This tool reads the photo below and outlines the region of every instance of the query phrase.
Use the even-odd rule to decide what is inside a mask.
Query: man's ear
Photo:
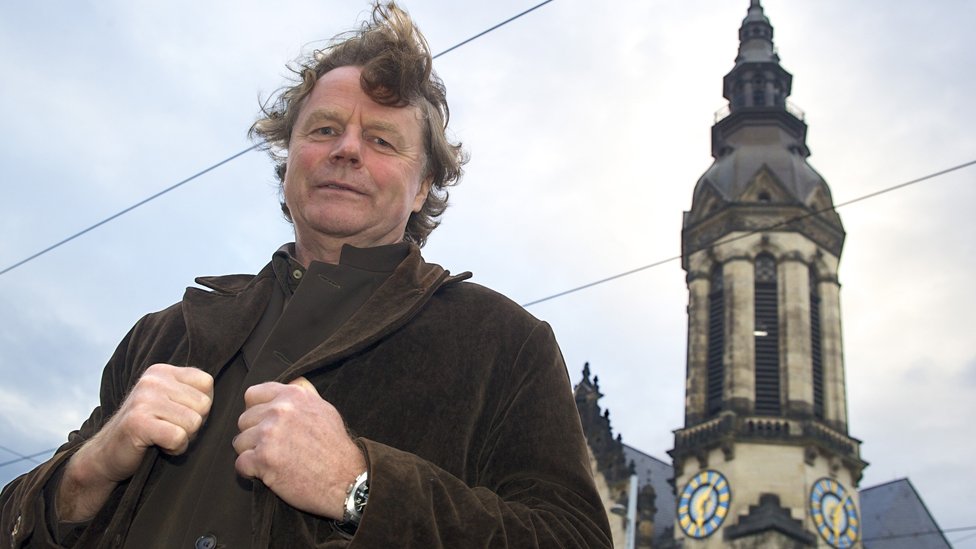
[[[413,212],[416,213],[420,211],[427,199],[432,185],[433,179],[433,175],[428,175],[420,184],[417,195],[415,197]]]

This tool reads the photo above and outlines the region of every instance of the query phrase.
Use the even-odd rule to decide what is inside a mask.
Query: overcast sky
[[[680,254],[681,213],[690,208],[693,186],[710,164],[710,131],[714,112],[723,107],[721,79],[733,67],[746,0],[554,2],[435,61],[448,87],[452,130],[472,154],[463,183],[452,192],[452,205],[424,252],[428,258],[523,303]],[[5,7],[0,29],[3,198],[0,202],[0,270],[248,146],[246,135],[259,103],[285,81],[285,62],[356,22],[368,9],[362,1],[100,1],[72,3],[18,2]],[[975,526],[976,516],[967,487],[976,484],[976,355],[972,317],[976,301],[976,166],[840,209],[848,235],[840,269],[851,435],[862,440],[866,487],[909,476],[943,529]],[[254,151],[153,202],[0,277],[0,445],[26,455],[58,446],[95,406],[100,370],[128,328],[144,314],[172,304],[197,275],[256,272],[292,233],[279,214],[271,163]],[[812,165],[827,179],[837,203],[976,159],[976,3],[965,0],[930,2],[765,0],[783,66],[794,75],[792,102],[805,111]],[[529,309],[553,325],[575,383],[586,360],[599,377],[614,428],[627,443],[664,460],[683,421],[687,291],[679,262],[675,261]],[[406,4],[437,53],[535,4],[535,0],[457,1],[416,0]],[[0,467],[0,485],[33,465],[21,462]],[[976,547],[972,531],[948,535],[959,547]],[[17,457],[0,449],[0,463]]]

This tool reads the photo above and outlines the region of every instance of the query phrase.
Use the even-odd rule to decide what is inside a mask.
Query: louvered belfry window
[[[813,413],[815,418],[821,420],[825,419],[824,400],[824,372],[822,358],[821,315],[821,303],[815,270],[811,267],[809,276],[810,292],[810,315],[811,337],[811,350],[813,385]]]
[[[779,331],[778,318],[778,286],[777,267],[775,259],[770,254],[762,254],[757,257],[755,265],[755,412],[759,415],[779,415],[781,411],[780,386]]]
[[[707,369],[706,417],[712,417],[718,414],[723,406],[724,368],[723,362],[724,346],[724,320],[725,314],[723,274],[721,264],[714,269],[711,278],[711,284],[709,298],[708,344]]]

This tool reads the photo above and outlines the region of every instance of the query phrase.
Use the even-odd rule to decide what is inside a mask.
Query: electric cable
[[[958,546],[959,543],[971,539],[976,538],[976,534],[969,534],[969,535],[962,537],[952,541],[952,543]]]
[[[27,460],[36,461],[26,456],[21,453],[0,444],[0,450],[2,450],[17,456],[23,460]]]
[[[976,160],[967,162],[914,179],[869,193],[850,200],[799,215],[766,227],[757,228],[743,234],[724,239],[719,239],[710,246],[725,244],[778,228],[846,206],[947,174],[976,164]],[[672,262],[681,259],[681,254],[588,283],[522,304],[525,308],[561,297],[608,282]]]
[[[941,535],[943,536],[948,533],[964,532],[969,531],[976,530],[976,526],[969,526],[963,527],[941,529],[904,533],[884,535],[863,538],[862,541],[864,542],[895,539],[921,536],[926,535]]]
[[[57,448],[51,448],[46,450],[27,455],[23,455],[17,452],[10,451],[19,457],[5,462],[0,462],[0,467],[16,463],[23,461],[32,461],[36,462],[34,458],[44,455],[50,454],[54,452]],[[6,450],[11,451],[9,449]]]
[[[455,45],[431,57],[435,59],[448,53],[501,27],[547,4],[554,0],[546,0],[510,18]]]
[[[263,144],[258,143],[200,171],[195,174],[152,195],[60,241],[0,271],[0,276],[45,254],[93,230],[141,206],[172,191],[193,180],[257,148]]]
[[[243,155],[264,145],[263,141],[251,146],[187,178],[100,221],[36,253],[1,270],[0,276],[41,256],[139,207],[166,194],[199,177]],[[497,29],[555,0],[546,0],[487,29],[433,56],[432,59],[436,59]]]

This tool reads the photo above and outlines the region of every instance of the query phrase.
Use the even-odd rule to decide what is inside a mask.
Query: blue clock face
[[[828,478],[822,478],[815,483],[811,489],[809,501],[811,517],[817,530],[822,538],[832,547],[840,549],[852,547],[858,538],[860,530],[860,524],[856,506],[850,494],[839,482]]]
[[[712,470],[706,470],[698,473],[690,479],[681,492],[678,504],[678,515],[679,525],[686,535],[699,539],[707,537],[716,531],[724,520],[728,513],[731,500],[731,491],[727,479],[719,472]]]

